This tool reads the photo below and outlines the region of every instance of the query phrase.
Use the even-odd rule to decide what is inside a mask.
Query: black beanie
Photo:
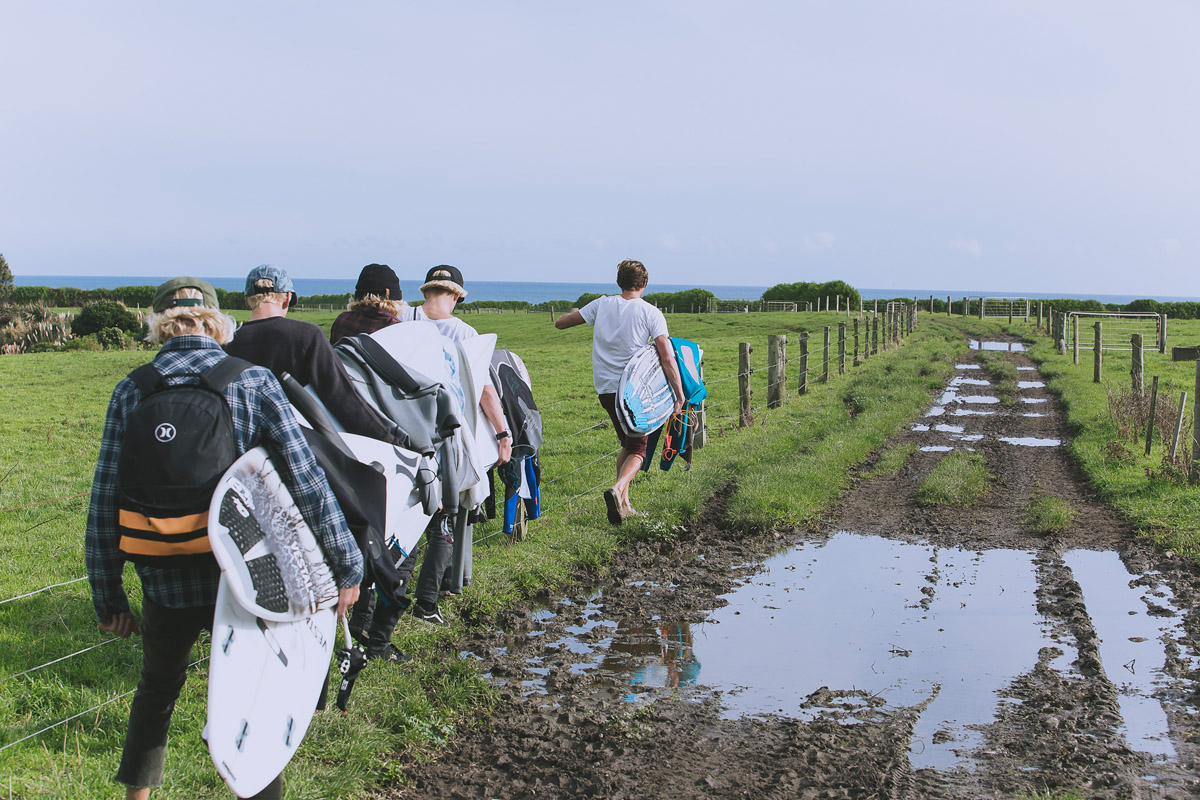
[[[355,288],[355,299],[362,299],[367,293],[398,301],[402,299],[402,293],[398,278],[394,272],[389,266],[382,264],[369,264],[362,269]]]

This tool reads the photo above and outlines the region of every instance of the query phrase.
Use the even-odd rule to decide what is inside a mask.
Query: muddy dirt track
[[[568,596],[543,597],[505,613],[496,632],[478,632],[458,647],[481,663],[504,698],[493,716],[461,734],[435,761],[407,769],[412,782],[383,795],[402,798],[994,798],[1072,791],[1076,796],[1114,798],[1200,797],[1197,703],[1200,573],[1188,563],[1140,544],[1115,512],[1092,497],[1068,457],[1063,414],[1022,352],[1007,354],[1029,382],[1013,405],[993,402],[973,351],[960,358],[956,379],[929,412],[893,441],[918,447],[897,475],[869,478],[870,463],[829,519],[813,530],[743,534],[723,527],[723,496],[713,498],[705,524],[670,542],[639,545],[620,555],[604,581],[584,574]],[[951,448],[981,451],[996,482],[985,500],[970,510],[924,509],[911,499],[918,483]],[[1025,532],[1020,520],[1034,492],[1063,497],[1079,512],[1069,530],[1049,537]]]

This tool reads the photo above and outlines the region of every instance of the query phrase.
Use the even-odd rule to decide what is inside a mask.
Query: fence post
[[[807,332],[800,332],[800,373],[798,381],[798,395],[803,395],[807,393],[808,389],[808,363],[809,351],[808,342],[809,336]]]
[[[1079,340],[1079,319],[1077,316],[1071,319],[1073,340],[1073,363],[1077,366],[1079,363],[1079,351],[1080,347]]]
[[[952,311],[952,307],[951,296],[947,296],[946,310],[947,316],[951,316]]]
[[[1157,401],[1159,377],[1157,375],[1152,378],[1150,409],[1146,438],[1145,456],[1151,455],[1152,443],[1152,438],[1155,427],[1157,408]]]
[[[847,327],[845,322],[839,322],[838,327],[838,374],[841,375],[845,374],[846,358],[847,347],[846,346],[846,329]]]
[[[1043,301],[1038,301],[1037,306],[1037,320],[1036,329],[1040,331],[1042,327],[1043,323]]]
[[[1102,322],[1096,320],[1095,324],[1094,349],[1094,373],[1093,380],[1096,384],[1101,382],[1102,362]]]
[[[879,351],[879,325],[880,321],[877,313],[872,317],[873,332],[872,336],[873,340],[871,351],[871,355],[877,355]]]
[[[1167,329],[1167,313],[1160,313],[1160,326],[1158,348],[1160,354],[1166,354]]]
[[[1142,349],[1143,345],[1143,335],[1134,332],[1131,336],[1131,388],[1133,393],[1138,396],[1144,396],[1144,370]],[[1157,376],[1154,381],[1157,382]]]
[[[841,310],[840,303],[840,294],[836,296],[835,303],[835,312],[839,314]]]
[[[750,354],[752,350],[749,343],[739,343],[739,369],[738,376],[739,398],[739,427],[746,427],[752,423],[750,372]]]
[[[1188,393],[1184,390],[1181,394],[1178,410],[1176,422],[1169,455],[1171,463],[1175,463],[1176,458],[1181,436]]]
[[[853,321],[853,329],[854,343],[853,366],[858,366],[861,364],[860,357],[860,338],[859,340],[860,330],[859,319],[855,318]]]
[[[698,450],[703,448],[706,443],[706,401],[702,399],[697,411],[693,439],[693,448]],[[699,377],[702,385],[704,381],[704,362],[700,361],[698,368]]]
[[[784,383],[786,379],[784,371],[784,358],[781,353],[787,338],[783,335],[768,335],[768,373],[767,408],[776,408],[782,405],[784,393]]]
[[[828,383],[829,377],[830,347],[830,326],[824,326],[823,337],[823,350],[822,373],[821,379],[822,383]]]

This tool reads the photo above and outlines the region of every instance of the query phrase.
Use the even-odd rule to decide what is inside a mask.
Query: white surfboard
[[[674,395],[665,374],[655,345],[649,344],[634,356],[626,366],[618,383],[617,396],[618,417],[625,426],[627,433],[634,435],[645,435],[661,427],[670,416],[674,405]]]
[[[416,453],[391,444],[359,435],[342,432],[341,436],[358,461],[374,466],[383,473],[387,482],[387,495],[385,517],[386,530],[384,534],[388,545],[394,544],[402,550],[405,556],[411,555],[416,544],[436,509],[436,503],[441,493],[437,485],[436,466],[432,461]],[[420,489],[420,483],[432,483],[434,505],[429,509],[423,504]]]
[[[474,403],[474,407],[477,411],[474,435],[476,459],[485,472],[498,462],[499,453],[495,436],[498,432],[482,412],[478,410],[484,388],[491,385],[490,366],[497,339],[496,334],[486,334],[464,340],[459,343],[467,359]]]
[[[327,675],[335,641],[335,609],[326,607],[301,620],[278,622],[265,620],[247,611],[235,597],[230,579],[223,575],[219,586],[215,610],[209,672],[207,724],[204,733],[215,768],[233,792],[243,798],[258,793],[279,774],[289,762],[307,731]]]
[[[274,621],[300,620],[312,615],[318,610],[336,605],[338,592],[335,581],[319,545],[282,482],[265,448],[257,446],[244,454],[224,473],[215,490],[209,513],[208,532],[214,555],[236,600],[255,616]]]

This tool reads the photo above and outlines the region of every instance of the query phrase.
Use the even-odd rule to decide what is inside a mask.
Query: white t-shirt
[[[477,330],[457,317],[452,317],[445,319],[432,320],[425,314],[422,307],[415,307],[413,319],[431,322],[438,327],[440,333],[453,341],[463,341],[478,336]]]
[[[667,323],[661,311],[640,298],[628,299],[616,295],[599,297],[579,310],[583,319],[594,328],[593,341],[593,366],[594,388],[600,394],[616,392],[621,374],[632,357],[648,343],[660,336],[668,335]]]

